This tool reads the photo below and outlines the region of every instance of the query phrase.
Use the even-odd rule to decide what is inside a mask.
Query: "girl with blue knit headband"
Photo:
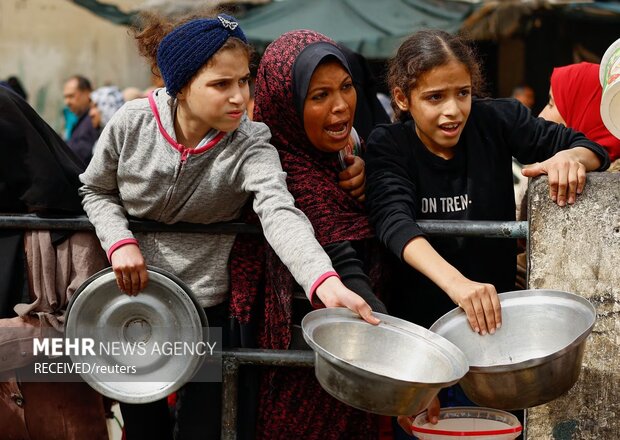
[[[104,129],[89,167],[80,177],[84,208],[113,267],[119,288],[129,295],[137,295],[148,283],[146,263],[173,272],[190,287],[206,311],[210,325],[222,327],[227,316],[229,277],[227,262],[235,236],[188,233],[132,233],[128,227],[127,215],[171,224],[182,221],[205,224],[238,219],[242,208],[251,197],[266,239],[314,303],[332,307],[346,306],[373,324],[378,323],[364,299],[345,287],[334,270],[330,259],[316,240],[310,223],[296,207],[288,190],[277,152],[270,143],[270,132],[264,124],[251,122],[245,112],[249,97],[248,87],[250,50],[243,32],[233,17],[220,15],[214,18],[191,19],[175,27],[154,16],[136,36],[140,50],[160,71],[166,88],[154,90],[147,98],[127,102],[113,117]],[[189,383],[178,392],[176,438],[219,438],[219,384]],[[171,438],[166,401],[140,405],[122,405],[128,440]]]

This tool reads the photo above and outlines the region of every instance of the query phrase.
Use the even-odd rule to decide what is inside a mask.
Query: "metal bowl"
[[[379,313],[374,313],[382,322],[377,327],[366,322],[349,310],[341,308],[330,308],[312,311],[303,318],[302,325],[305,340],[315,352],[315,373],[319,382],[328,393],[347,404],[362,410],[385,415],[411,415],[425,409],[441,388],[455,384],[468,370],[466,357],[457,347],[442,337],[412,323]]]
[[[161,399],[175,391],[188,381],[202,365],[204,357],[191,349],[207,339],[207,317],[189,288],[175,276],[161,269],[148,267],[149,282],[147,288],[134,297],[119,291],[112,268],[105,269],[92,276],[82,284],[71,299],[66,315],[65,338],[91,338],[95,343],[94,356],[87,353],[69,353],[73,363],[84,365],[80,374],[95,390],[108,397],[125,403],[146,403]],[[178,350],[172,353],[175,342]]]
[[[469,398],[478,405],[510,410],[532,407],[551,401],[569,390],[577,380],[580,373],[586,339],[593,329],[596,317],[596,311],[590,302],[580,296],[567,292],[548,290],[523,290],[499,294],[502,310],[502,327],[493,335],[482,336],[472,331],[464,313],[460,308],[451,311],[436,321],[430,329],[457,345],[466,355],[470,366],[468,374],[459,383]]]

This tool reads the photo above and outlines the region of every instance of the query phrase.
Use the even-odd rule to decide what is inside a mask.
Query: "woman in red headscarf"
[[[368,257],[379,255],[371,251],[373,232],[361,202],[343,189],[337,181],[344,164],[340,162],[339,149],[357,143],[352,128],[356,105],[356,94],[346,58],[335,43],[317,32],[303,30],[285,33],[268,47],[260,63],[256,83],[254,119],[266,123],[272,132],[272,143],[277,149],[284,169],[287,173],[287,185],[297,205],[312,223],[317,239],[331,258],[335,269],[345,285],[362,296],[375,311],[385,312],[385,307],[374,295],[379,265]],[[273,368],[262,376],[256,438],[283,439],[378,439],[378,417],[342,404],[322,390],[311,369]],[[260,348],[277,349],[296,348],[295,335],[291,330],[295,320],[308,310],[300,310],[294,298],[294,282],[289,272],[269,247],[248,237],[239,236],[233,249],[231,313],[243,324],[253,317],[258,321],[258,344]]]
[[[581,63],[555,68],[551,76],[551,82],[548,103],[539,116],[547,120],[553,121],[582,132],[591,140],[596,142],[605,148],[608,152],[612,162],[620,158],[620,140],[612,135],[603,123],[600,112],[602,93],[602,88],[599,81],[599,64],[583,62]]]

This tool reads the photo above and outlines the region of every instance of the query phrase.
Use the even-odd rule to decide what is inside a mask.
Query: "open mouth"
[[[348,135],[348,130],[349,126],[348,122],[344,122],[340,123],[332,124],[324,128],[328,135],[335,138],[339,138]]]
[[[456,122],[450,122],[452,123],[448,123],[440,124],[439,127],[443,132],[449,135],[454,135],[458,133],[461,124]]]

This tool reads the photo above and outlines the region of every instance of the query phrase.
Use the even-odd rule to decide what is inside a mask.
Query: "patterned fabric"
[[[114,86],[104,86],[93,91],[90,96],[92,100],[96,105],[101,114],[101,125],[102,127],[106,125],[115,113],[125,103],[122,93],[118,87]]]
[[[293,69],[297,57],[304,48],[315,42],[333,42],[322,35],[312,31],[303,30],[286,33],[269,45],[259,66],[256,84],[254,118],[269,125],[272,133],[272,142],[279,152],[283,168],[287,173],[287,184],[299,207],[311,221],[318,241],[323,245],[346,240],[363,240],[374,235],[361,205],[338,186],[339,161],[337,153],[324,153],[313,147],[306,135],[293,98]],[[352,439],[368,439],[377,437],[378,427],[377,418],[341,403],[323,391],[310,369],[265,369],[261,386],[257,433],[257,438]],[[239,235],[234,245],[231,257],[231,313],[242,323],[248,323],[251,316],[259,322],[258,344],[261,348],[288,349],[291,339],[292,305],[294,282],[290,274],[270,248],[256,237]],[[252,221],[253,217],[249,215],[245,221]]]

